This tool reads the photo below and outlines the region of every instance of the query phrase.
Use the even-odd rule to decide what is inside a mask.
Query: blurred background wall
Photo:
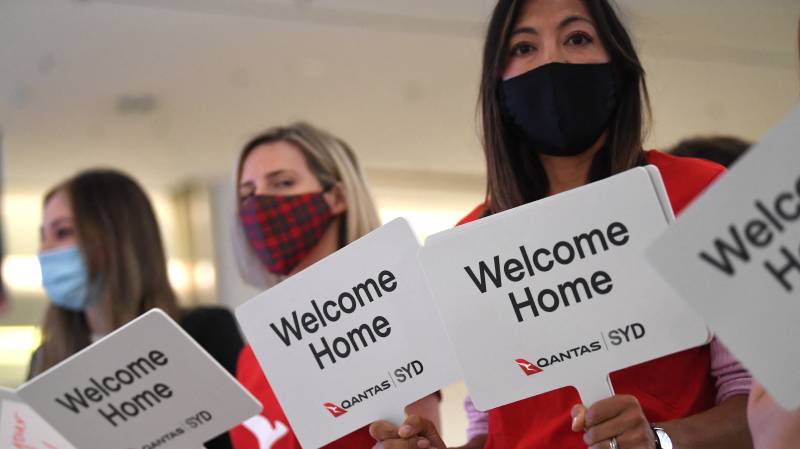
[[[171,281],[185,303],[221,303],[234,307],[258,292],[241,284],[232,261],[228,240],[233,193],[231,174],[239,148],[250,136],[269,126],[303,118],[342,137],[353,146],[365,166],[384,221],[401,215],[409,218],[421,238],[447,228],[482,200],[484,174],[475,116],[483,31],[494,2],[487,0],[0,0],[0,126],[4,131],[2,221],[6,252],[2,268],[10,299],[0,313],[0,385],[15,386],[24,379],[30,353],[39,343],[38,325],[46,304],[36,258],[42,195],[46,189],[83,167],[108,166],[122,169],[143,182],[154,200],[168,251]],[[689,135],[720,133],[756,140],[798,100],[797,20],[800,8],[796,0],[618,0],[646,67],[655,116],[647,146],[662,149]],[[445,433],[452,445],[463,440],[463,383],[445,389]]]

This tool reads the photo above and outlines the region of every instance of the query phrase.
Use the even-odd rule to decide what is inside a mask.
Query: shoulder
[[[674,211],[678,214],[720,176],[726,171],[721,165],[701,159],[675,156],[662,152],[651,150],[646,153],[648,163],[654,165],[659,169]]]
[[[234,316],[228,309],[221,307],[213,307],[203,306],[184,311],[180,321],[181,327],[193,338],[214,358],[231,373],[235,373],[237,361],[239,354],[243,347],[244,343]]]
[[[216,325],[236,324],[235,318],[228,308],[216,306],[203,306],[185,310],[180,320],[181,324],[184,328],[191,327],[200,327]]]
[[[482,218],[486,215],[488,208],[486,203],[482,203],[475,208],[467,215],[459,221],[456,225],[457,226],[471,222]]]

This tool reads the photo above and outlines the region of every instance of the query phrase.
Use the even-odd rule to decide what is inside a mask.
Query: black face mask
[[[556,156],[573,156],[588,150],[604,132],[617,104],[615,92],[615,78],[610,64],[575,64],[551,63],[502,82],[502,103],[507,120],[522,134],[529,145],[539,153]]]

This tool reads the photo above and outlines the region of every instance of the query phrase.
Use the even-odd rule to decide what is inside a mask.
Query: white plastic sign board
[[[701,197],[686,210],[677,222],[648,251],[648,257],[666,279],[704,316],[712,330],[779,402],[787,408],[797,408],[800,404],[800,329],[797,323],[800,316],[800,108],[796,108],[784,121],[774,128]]]
[[[434,392],[458,379],[457,365],[417,260],[419,245],[408,223],[402,219],[396,219],[255,297],[235,310],[237,318],[299,441],[304,448],[318,448],[376,420],[385,419],[398,423],[404,419],[404,406]]]
[[[65,439],[32,409],[22,401],[14,390],[0,387],[0,448],[7,449],[74,449]]]
[[[262,407],[246,390],[171,319],[160,310],[151,310],[92,345],[21,386],[18,391],[20,397],[76,447],[82,449],[148,449],[154,447],[161,449],[195,448],[258,413]]]
[[[652,166],[632,169],[622,174],[473,222],[430,237],[419,256],[461,366],[468,389],[477,408],[486,410],[567,386],[576,386],[584,403],[591,404],[612,394],[609,373],[708,342],[710,334],[703,322],[654,271],[644,260],[644,250],[668,225],[673,217],[659,172]]]

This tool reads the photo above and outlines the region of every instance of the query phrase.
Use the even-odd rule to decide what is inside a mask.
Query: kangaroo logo
[[[257,441],[258,449],[271,449],[276,442],[289,433],[288,427],[280,421],[276,420],[274,426],[270,422],[267,418],[262,415],[256,415],[243,423],[243,426],[253,434]]]
[[[519,358],[521,359],[516,359],[516,362],[523,372],[528,376],[534,375],[544,371],[537,366],[529,362],[525,359]]]
[[[328,402],[322,405],[335,417],[338,417],[346,413],[346,410],[345,410],[334,404]]]

